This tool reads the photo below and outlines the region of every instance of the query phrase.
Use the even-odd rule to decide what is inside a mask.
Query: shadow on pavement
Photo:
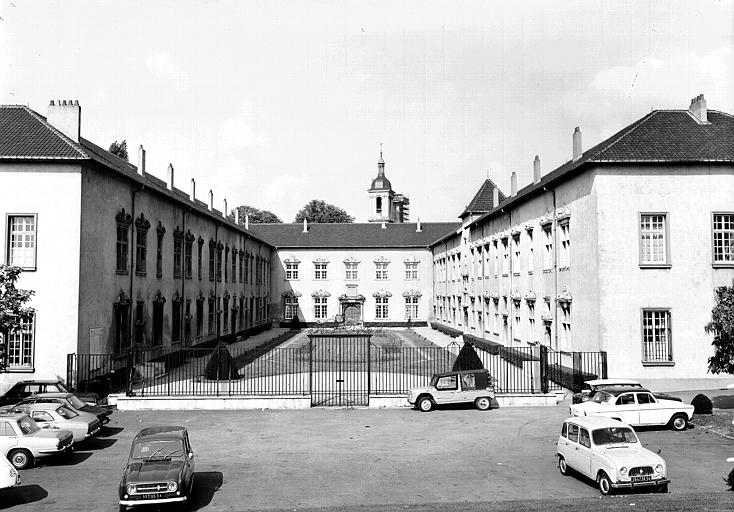
[[[98,437],[108,437],[113,436],[119,433],[125,429],[121,427],[115,427],[103,426],[101,429],[100,436]]]
[[[87,450],[97,450],[107,448],[115,444],[119,440],[115,439],[109,439],[96,437],[94,438],[88,439],[80,443],[81,446],[80,449]]]
[[[92,456],[92,452],[71,452],[73,453],[52,456],[47,458],[39,459],[37,466],[46,466],[51,467],[73,465],[79,464]]]
[[[48,495],[48,491],[37,485],[23,485],[13,488],[2,490],[3,495],[0,501],[0,510],[11,508],[17,505],[27,504],[39,501],[45,499]]]
[[[189,510],[198,510],[207,506],[211,501],[215,492],[221,488],[223,481],[223,473],[216,471],[211,472],[195,472],[193,490],[189,505]]]

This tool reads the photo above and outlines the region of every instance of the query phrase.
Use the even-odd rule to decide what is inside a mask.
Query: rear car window
[[[569,440],[573,441],[574,442],[578,442],[579,431],[579,427],[577,425],[573,424],[569,424],[569,429],[568,436]]]
[[[562,429],[561,436],[567,438],[568,436],[568,424],[566,423],[564,423],[562,427]]]
[[[581,428],[579,434],[579,442],[582,446],[590,448],[591,446],[590,438],[589,433],[586,428]]]
[[[622,394],[617,400],[616,403],[618,405],[628,405],[633,404],[635,403],[634,396],[632,393]]]

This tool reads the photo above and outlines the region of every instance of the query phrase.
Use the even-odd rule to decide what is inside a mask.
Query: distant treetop
[[[299,223],[305,219],[309,222],[316,223],[353,223],[355,219],[344,210],[336,206],[329,204],[322,200],[318,200],[314,199],[305,205],[296,215],[294,222]]]

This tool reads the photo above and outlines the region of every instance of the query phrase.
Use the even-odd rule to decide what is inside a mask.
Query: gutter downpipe
[[[134,310],[133,289],[135,270],[135,260],[136,254],[135,243],[138,239],[133,237],[133,235],[137,236],[135,228],[135,198],[137,194],[145,189],[145,184],[140,184],[140,188],[131,190],[131,215],[132,217],[130,242],[130,273],[129,286],[130,308],[128,322],[129,348],[130,352],[128,359],[128,385],[127,394],[129,397],[132,393],[132,386],[134,366],[138,350],[137,343],[133,344],[134,338]]]

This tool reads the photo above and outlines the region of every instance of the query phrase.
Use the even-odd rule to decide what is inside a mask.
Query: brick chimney
[[[190,200],[195,203],[196,197],[196,183],[194,178],[191,178],[190,193]]]
[[[75,142],[79,143],[80,133],[81,108],[77,100],[57,100],[56,103],[52,99],[48,107],[47,120],[50,124],[70,138]]]
[[[689,107],[689,111],[692,116],[701,124],[708,124],[707,115],[707,106],[706,101],[703,94],[701,94],[691,99],[691,103]]]
[[[422,232],[422,227],[421,223],[420,218],[417,219],[416,232]]]
[[[533,164],[533,182],[534,184],[538,184],[540,182],[541,178],[541,165],[540,160],[538,155],[535,155],[534,161]]]
[[[234,211],[234,220],[235,224],[239,225],[240,223],[240,213],[239,208],[235,208]]]
[[[214,210],[214,199],[213,192],[210,188],[209,193],[209,203],[208,207],[210,211]]]
[[[302,232],[305,233],[309,232],[308,231],[308,227],[307,220],[304,216],[303,223],[303,228]]]
[[[516,196],[517,192],[517,175],[515,171],[514,170],[511,174],[511,196]]]
[[[172,191],[174,188],[174,178],[175,174],[174,169],[171,163],[169,163],[169,165],[167,169],[167,188]]]
[[[577,125],[574,130],[573,135],[573,160],[576,160],[580,158],[582,154],[582,138],[580,129]]]
[[[223,217],[225,217],[226,219],[228,212],[228,203],[226,197],[223,201],[223,213],[222,211]]]
[[[146,152],[141,143],[138,152],[138,160],[137,175],[143,176],[145,171],[146,157]]]

